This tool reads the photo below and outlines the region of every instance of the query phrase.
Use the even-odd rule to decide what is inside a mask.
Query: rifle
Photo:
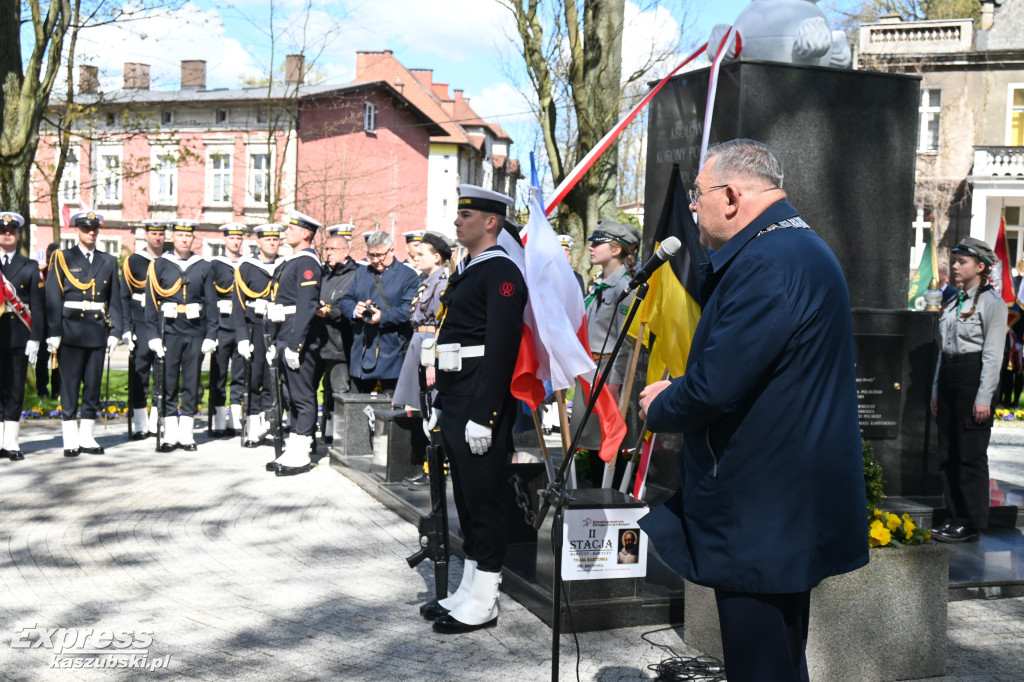
[[[166,367],[165,358],[157,354],[154,358],[154,366],[155,372],[154,383],[158,385],[154,387],[156,395],[157,419],[156,449],[159,453],[165,426],[164,412],[166,377]],[[165,339],[165,319],[158,307],[159,321],[159,331],[161,344],[163,348]],[[163,352],[166,353],[166,347]]]
[[[127,432],[130,441],[132,437],[134,429],[133,425],[135,408],[134,409],[133,392],[132,388],[135,381],[135,350],[129,351],[128,368],[128,373],[127,396],[128,403],[127,416]],[[134,329],[132,329],[130,339],[137,340],[134,333]]]
[[[252,326],[248,326],[248,333],[247,338],[250,350],[249,358],[243,358],[244,364],[244,388],[241,401],[241,411],[240,422],[242,427],[240,437],[240,443],[244,446],[248,429],[249,420],[248,413],[250,401],[250,393],[252,389],[252,374],[253,336],[254,322]]]
[[[273,362],[268,362],[268,373],[271,395],[271,411],[270,428],[275,454],[275,460],[281,457],[283,452],[284,440],[282,420],[282,405],[281,384],[277,362],[277,357]],[[263,336],[266,352],[272,347],[273,340],[268,329],[268,321],[264,320]]]
[[[428,557],[434,563],[435,595],[437,600],[448,597],[448,566],[450,554],[448,518],[444,456],[441,446],[437,442],[437,428],[430,431],[428,448],[426,449],[431,505],[430,513],[419,518],[418,528],[421,549],[406,560],[410,568],[414,568]],[[421,364],[419,369],[420,377],[420,393],[421,413],[427,422],[432,408],[426,387],[425,368]]]
[[[108,346],[106,353],[106,366],[104,410],[104,430],[106,430],[109,416],[110,398],[110,388],[109,384],[110,380],[110,359],[111,353]]]

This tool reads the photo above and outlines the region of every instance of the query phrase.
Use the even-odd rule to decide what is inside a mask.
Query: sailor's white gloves
[[[29,340],[26,345],[25,354],[27,357],[29,365],[33,365],[36,363],[39,349],[39,341],[33,340]]]
[[[237,352],[247,361],[252,361],[253,345],[249,340],[244,340],[237,343]]]
[[[61,341],[61,337],[57,336],[58,337],[49,337],[46,339],[48,352],[52,353],[56,353],[60,347]]]
[[[470,420],[466,425],[465,434],[466,441],[470,447],[471,452],[476,455],[481,455],[487,452],[491,445],[492,439],[492,432],[490,427],[480,425]]]
[[[271,345],[269,349],[266,352],[266,358],[268,363],[270,364],[274,363],[277,357],[277,350],[275,345]]]
[[[125,344],[130,352],[134,352],[135,346],[134,337],[131,331],[129,331],[124,333],[122,337]]]
[[[149,341],[148,346],[151,351],[157,355],[157,357],[163,358],[165,354],[164,346],[160,338],[154,338]]]
[[[201,346],[201,354],[207,354],[212,352],[216,349],[218,344],[217,340],[211,339],[204,339]]]
[[[285,348],[284,355],[285,362],[288,368],[294,371],[299,369],[300,363],[300,355],[298,351],[294,351],[288,348]]]
[[[107,340],[107,348],[108,352],[112,351],[120,344],[121,340],[118,336],[110,335]]]
[[[429,419],[423,421],[423,430],[428,439],[431,437],[431,433],[437,425],[441,412],[439,409],[433,408],[431,412]]]

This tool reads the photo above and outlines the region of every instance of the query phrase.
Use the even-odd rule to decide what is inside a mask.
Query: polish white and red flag
[[[583,297],[573,271],[557,238],[546,217],[536,188],[531,188],[530,217],[523,235],[524,276],[529,293],[526,307],[520,348],[511,388],[512,394],[536,411],[548,393],[543,383],[549,380],[552,390],[563,390],[573,386],[578,376],[583,389],[584,396],[575,396],[578,404],[588,399],[595,379],[596,367],[590,353]],[[594,413],[600,424],[602,438],[600,457],[607,462],[615,455],[626,433],[626,425],[610,392],[606,388],[599,394]]]

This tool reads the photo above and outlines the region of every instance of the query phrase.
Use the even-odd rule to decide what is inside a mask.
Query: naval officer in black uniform
[[[163,409],[165,432],[160,452],[171,452],[178,446],[187,451],[197,451],[193,433],[194,420],[201,391],[200,370],[204,354],[214,351],[217,345],[218,315],[212,270],[209,261],[191,252],[196,221],[174,220],[173,225],[173,250],[165,253],[151,264],[148,276],[149,292],[146,301],[146,317],[151,350],[159,357],[165,357]],[[179,386],[181,402],[178,408]]]
[[[94,248],[104,217],[89,210],[71,216],[71,224],[78,228],[78,245],[54,252],[46,282],[47,346],[50,354],[57,354],[61,383],[60,391],[64,450],[65,457],[76,457],[80,452],[102,455],[104,451],[95,440],[93,433],[96,417],[100,407],[100,393],[105,353],[117,346],[122,328],[121,304],[117,258]],[[82,394],[81,424],[76,424],[80,390]]]
[[[513,202],[510,197],[472,185],[460,185],[455,237],[469,252],[450,279],[442,301],[445,307],[436,341],[437,359],[435,412],[451,467],[453,493],[464,538],[463,547],[467,558],[461,583],[453,595],[423,609],[425,617],[437,617],[432,628],[441,633],[459,633],[497,625],[498,595],[506,543],[504,490],[506,461],[512,449],[512,429],[516,416],[516,402],[509,389],[517,357],[527,292],[522,273],[498,242],[499,233],[504,229],[506,212]]]
[[[243,360],[237,349],[237,337],[232,321],[232,314],[235,296],[235,273],[242,260],[243,239],[248,227],[242,223],[231,223],[221,226],[220,230],[224,237],[225,253],[211,259],[219,321],[218,342],[216,350],[211,356],[209,383],[209,406],[213,413],[212,436],[216,438],[227,436],[233,438],[241,428],[241,397],[245,388]],[[228,397],[227,377],[229,370],[231,375],[230,392],[230,425],[227,420],[225,405]]]
[[[163,254],[167,228],[169,224],[165,221],[145,221],[145,247],[140,251],[127,257],[123,263],[120,284],[124,328],[121,333],[132,357],[132,371],[129,376],[131,409],[133,422],[132,440],[142,440],[156,433],[157,421],[155,402],[147,417],[147,403],[150,392],[150,377],[155,357],[149,346],[149,339],[145,317],[145,306],[149,265]]]
[[[322,224],[306,215],[293,211],[284,238],[294,253],[279,266],[275,278],[278,286],[270,292],[273,298],[267,313],[269,321],[276,325],[275,345],[267,351],[267,362],[278,361],[288,397],[292,429],[281,456],[266,466],[278,476],[291,476],[311,470],[310,454],[316,430],[318,405],[316,388],[323,319],[315,314],[320,308],[320,285],[323,274],[322,265],[311,245]]]
[[[44,329],[45,299],[37,262],[17,253],[17,246],[24,219],[20,214],[3,211],[0,215],[0,267],[3,289],[0,306],[0,410],[2,414],[0,458],[6,457],[14,462],[25,459],[20,447],[19,431],[28,367],[35,364]]]

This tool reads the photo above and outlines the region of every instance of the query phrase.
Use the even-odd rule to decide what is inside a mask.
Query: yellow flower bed
[[[917,527],[909,515],[905,513],[901,517],[891,512],[884,512],[875,508],[870,520],[869,533],[869,547],[875,547],[922,544],[932,537],[927,531]]]

